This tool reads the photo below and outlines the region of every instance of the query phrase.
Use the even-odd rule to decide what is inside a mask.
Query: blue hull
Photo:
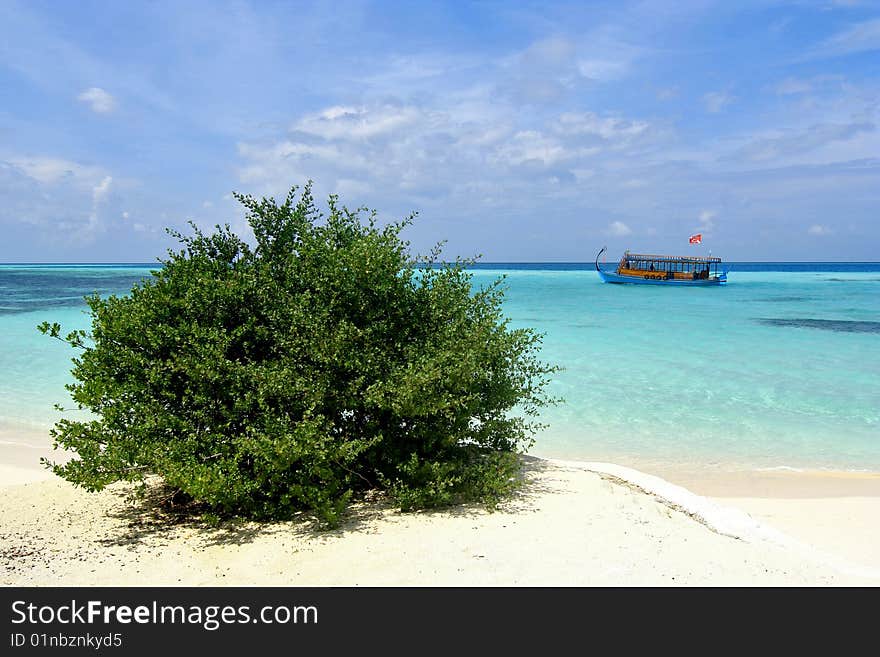
[[[666,286],[714,286],[721,285],[726,283],[726,273],[714,278],[693,280],[640,278],[639,277],[618,275],[617,273],[598,270],[599,276],[605,283],[626,284],[657,285]]]

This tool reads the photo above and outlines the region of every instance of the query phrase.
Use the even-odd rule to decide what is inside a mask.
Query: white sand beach
[[[228,523],[213,527],[194,519],[182,519],[127,500],[123,487],[116,486],[99,494],[89,494],[37,469],[9,465],[0,469],[0,583],[7,585],[143,586],[148,585],[410,586],[753,585],[880,585],[880,530],[874,521],[880,512],[880,496],[805,498],[701,497],[661,479],[619,466],[527,459],[526,486],[495,513],[475,507],[402,514],[377,501],[356,505],[339,530],[319,531],[309,521],[272,523]]]

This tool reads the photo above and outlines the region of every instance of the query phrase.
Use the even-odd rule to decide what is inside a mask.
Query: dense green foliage
[[[354,492],[375,488],[388,490],[403,508],[420,508],[473,500],[492,502],[511,488],[520,452],[529,446],[538,408],[549,401],[543,390],[554,368],[536,359],[541,337],[527,329],[511,329],[502,315],[502,282],[474,291],[464,262],[439,264],[439,247],[428,257],[412,261],[400,233],[413,218],[381,228],[366,210],[350,211],[331,196],[327,216],[316,210],[308,185],[299,195],[295,187],[280,207],[274,200],[239,196],[256,239],[254,248],[224,227],[208,235],[194,227],[192,237],[171,232],[182,243],[153,275],[123,297],[88,297],[92,331],[60,335],[61,326],[44,324],[39,329],[82,350],[74,362],[71,396],[80,409],[91,410],[91,421],[60,420],[52,432],[57,445],[77,453],[67,464],[51,464],[57,474],[92,491],[121,480],[136,481],[155,473],[169,485],[220,514],[280,518],[305,508],[334,523]]]

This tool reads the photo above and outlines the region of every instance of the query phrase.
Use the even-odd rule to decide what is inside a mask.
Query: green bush
[[[152,474],[217,514],[277,519],[306,508],[333,524],[355,492],[377,488],[391,492],[402,508],[424,508],[477,499],[492,504],[511,487],[517,468],[515,455],[529,447],[539,407],[552,401],[543,391],[554,368],[537,359],[541,336],[529,329],[511,329],[502,314],[502,280],[473,291],[466,261],[439,263],[439,246],[426,258],[411,260],[400,234],[414,217],[381,228],[366,210],[349,211],[331,195],[327,216],[316,210],[308,184],[299,195],[295,186],[284,203],[238,195],[256,239],[254,248],[223,226],[208,235],[193,227],[192,237],[170,231],[183,245],[161,262],[165,265],[123,297],[87,297],[92,331],[77,331],[62,337],[60,325],[44,323],[39,329],[82,350],[74,361],[71,398],[94,419],[84,421],[60,420],[51,432],[57,445],[77,453],[73,461],[47,464],[60,476],[93,492],[115,481],[139,481]]]

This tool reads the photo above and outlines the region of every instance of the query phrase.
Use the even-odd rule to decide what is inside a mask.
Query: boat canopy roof
[[[642,260],[674,262],[686,262],[709,263],[721,263],[721,257],[676,256],[645,254],[638,254],[625,251],[624,258],[632,260]]]

